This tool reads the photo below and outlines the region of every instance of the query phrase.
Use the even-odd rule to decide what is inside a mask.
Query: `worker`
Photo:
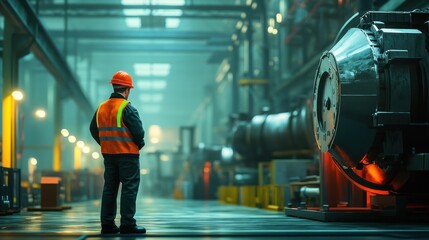
[[[140,182],[140,173],[139,150],[143,148],[145,144],[144,138],[145,132],[137,110],[127,101],[130,91],[133,87],[131,75],[124,71],[118,71],[113,76],[110,82],[113,87],[113,92],[108,100],[100,104],[92,119],[90,126],[90,131],[92,136],[101,147],[101,152],[103,156],[105,169],[104,174],[104,186],[102,196],[100,219],[101,221],[101,234],[110,234],[119,233],[123,234],[132,233],[146,233],[146,228],[137,226],[134,216],[136,211],[136,199]],[[115,223],[115,219],[117,210],[117,196],[120,182],[122,183],[120,205],[120,214],[121,216],[119,229]]]

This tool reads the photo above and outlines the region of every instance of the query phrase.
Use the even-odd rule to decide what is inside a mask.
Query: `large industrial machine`
[[[321,56],[314,83],[313,100],[313,127],[317,145],[321,151],[320,164],[320,186],[311,197],[320,198],[320,204],[311,206],[303,195],[300,205],[285,208],[286,215],[327,221],[350,220],[364,220],[391,217],[403,218],[410,216],[427,218],[429,211],[429,48],[429,12],[417,10],[411,12],[368,12],[360,17],[360,23],[355,27],[342,29],[341,37],[331,49]]]

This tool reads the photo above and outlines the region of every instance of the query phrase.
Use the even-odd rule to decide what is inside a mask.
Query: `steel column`
[[[247,49],[244,50],[247,51],[247,58],[248,56],[247,65],[247,70],[248,70],[247,74],[247,78],[249,79],[253,79],[253,73],[254,69],[253,60],[253,23],[251,19],[249,17],[248,22],[248,26],[246,34],[247,45]],[[249,83],[248,88],[248,111],[249,115],[253,115],[254,106],[253,95],[252,97],[253,91],[253,85]]]
[[[269,75],[269,41],[268,30],[267,32],[268,25],[267,10],[265,0],[260,0],[258,3],[260,7],[261,15],[262,35],[263,35],[262,42],[262,78],[268,80],[270,76]],[[272,107],[272,100],[270,96],[270,82],[268,82],[268,83],[264,85],[264,97],[271,107]]]
[[[8,20],[4,20],[5,29],[4,33],[3,66],[3,81],[2,126],[3,133],[2,136],[2,160],[1,165],[4,167],[13,168],[17,168],[16,155],[16,125],[17,104],[11,95],[14,90],[16,90],[18,81],[19,58],[27,54],[29,47],[29,39],[25,36],[18,33]]]
[[[231,62],[232,84],[231,92],[232,96],[232,105],[231,112],[234,113],[238,113],[239,109],[239,85],[238,87],[239,78],[238,74],[239,70],[239,46],[238,44],[234,42],[232,46],[232,53]]]
[[[60,132],[61,131],[62,119],[62,113],[61,92],[61,88],[57,82],[55,92],[54,113],[54,137],[53,158],[53,170],[56,171],[60,171],[61,169],[62,158],[61,153],[61,142],[62,136]]]

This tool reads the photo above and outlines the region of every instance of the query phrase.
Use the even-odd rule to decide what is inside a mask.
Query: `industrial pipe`
[[[274,114],[267,114],[257,115],[252,118],[250,122],[240,122],[233,131],[232,144],[233,150],[246,158],[260,161],[289,156],[308,156],[313,155],[315,143],[312,128],[311,104],[308,101],[306,104],[290,112]]]

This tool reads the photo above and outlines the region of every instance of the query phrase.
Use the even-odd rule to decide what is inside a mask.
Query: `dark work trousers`
[[[117,211],[117,196],[120,182],[122,184],[120,206],[120,211],[121,219],[120,224],[123,226],[135,226],[136,224],[134,217],[136,210],[136,201],[140,180],[140,166],[138,157],[119,157],[115,156],[114,158],[108,157],[104,157],[104,163],[105,167],[104,178],[105,181],[103,190],[100,216],[102,225],[110,225],[114,224]]]

